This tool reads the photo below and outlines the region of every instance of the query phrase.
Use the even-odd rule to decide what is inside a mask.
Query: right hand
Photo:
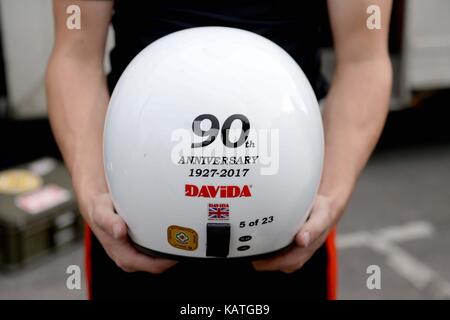
[[[108,255],[116,264],[120,268],[126,272],[131,272],[142,271],[152,273],[161,273],[175,265],[177,261],[153,257],[140,253],[130,244],[127,233],[127,227],[124,221],[119,215],[114,212],[112,201],[109,193],[102,193],[94,198],[93,202],[87,209],[87,213],[91,229],[102,245]]]

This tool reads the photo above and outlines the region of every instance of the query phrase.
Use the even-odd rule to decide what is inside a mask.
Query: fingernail
[[[120,237],[121,231],[121,226],[118,224],[114,224],[113,227],[113,236],[117,241]]]
[[[310,234],[307,230],[306,232],[303,232],[301,236],[304,246],[305,247],[307,247],[310,241]]]

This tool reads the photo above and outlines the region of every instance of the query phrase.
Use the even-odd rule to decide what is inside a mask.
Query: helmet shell
[[[321,178],[324,146],[322,120],[316,97],[307,79],[298,64],[281,48],[262,36],[239,29],[220,27],[201,27],[175,32],[152,43],[136,56],[123,73],[113,92],[106,117],[104,132],[104,165],[108,186],[117,212],[126,221],[131,240],[141,249],[156,253],[181,257],[208,258],[254,257],[279,250],[289,245],[309,214]]]

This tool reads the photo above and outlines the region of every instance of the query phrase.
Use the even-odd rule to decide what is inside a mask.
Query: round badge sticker
[[[32,191],[38,188],[42,185],[42,179],[28,170],[14,169],[16,170],[8,170],[0,173],[0,193],[9,194],[18,194],[26,192]]]

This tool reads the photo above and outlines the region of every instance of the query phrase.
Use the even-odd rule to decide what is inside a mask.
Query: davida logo
[[[250,185],[245,185],[241,187],[239,186],[212,186],[204,185],[200,187],[195,185],[185,184],[185,196],[190,197],[219,198],[230,198],[247,197],[251,197]]]

